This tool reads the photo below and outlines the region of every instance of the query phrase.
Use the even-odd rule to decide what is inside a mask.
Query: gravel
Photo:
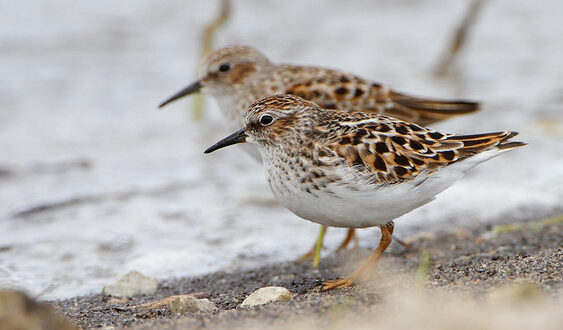
[[[59,313],[64,314],[83,328],[110,326],[132,326],[144,329],[186,327],[194,328],[249,327],[260,327],[266,324],[288,324],[304,319],[317,319],[317,326],[330,321],[326,317],[345,307],[347,317],[357,318],[383,306],[390,300],[394,292],[407,289],[411,286],[430,292],[449,292],[462,293],[479,300],[498,289],[520,283],[532,284],[543,295],[552,300],[560,299],[563,292],[563,216],[541,221],[533,221],[516,225],[481,228],[462,228],[452,232],[424,233],[411,240],[410,249],[398,244],[392,244],[385,254],[377,274],[373,282],[347,289],[319,292],[319,285],[325,280],[335,279],[349,272],[355,264],[371,252],[365,249],[358,249],[330,255],[323,259],[318,269],[312,269],[309,263],[290,262],[270,265],[241,272],[218,272],[198,277],[178,278],[160,282],[156,294],[135,297],[118,300],[98,295],[83,296],[51,303]],[[199,298],[208,298],[218,309],[212,313],[195,313],[178,317],[164,310],[153,313],[142,313],[133,306],[180,294],[191,294]],[[254,291],[264,286],[279,286],[287,288],[295,296],[291,301],[274,303],[249,309],[239,308],[243,300]]]

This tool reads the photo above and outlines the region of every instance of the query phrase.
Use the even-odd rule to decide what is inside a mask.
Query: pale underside
[[[370,177],[359,173],[345,164],[323,170],[323,175],[334,178],[335,182],[313,189],[301,183],[302,176],[309,174],[311,163],[305,165],[306,171],[299,173],[290,173],[285,159],[266,159],[266,175],[271,188],[278,201],[296,215],[307,220],[320,224],[333,227],[362,228],[382,225],[403,215],[433,200],[436,195],[449,187],[462,177],[464,172],[477,164],[500,154],[499,150],[495,148],[441,169],[432,173],[421,173],[411,180],[393,184],[369,184]],[[272,166],[271,161],[282,165],[278,167]],[[272,157],[266,155],[262,157]]]
[[[404,214],[433,200],[436,195],[452,185],[470,168],[503,152],[525,144],[520,142],[508,142],[518,133],[507,131],[470,135],[458,135],[444,134],[390,117],[359,112],[351,113],[321,109],[313,103],[293,96],[281,95],[263,99],[254,103],[247,115],[246,129],[248,142],[257,143],[262,156],[268,181],[274,194],[281,204],[297,215],[305,219],[328,226],[358,228],[375,226],[385,224]],[[251,118],[260,118],[262,113],[272,114],[280,118],[270,126],[262,127]]]

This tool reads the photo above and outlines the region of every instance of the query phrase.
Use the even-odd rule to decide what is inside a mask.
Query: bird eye
[[[225,72],[230,70],[230,65],[227,63],[222,63],[219,67],[219,71],[221,72]]]
[[[265,114],[260,117],[259,122],[262,126],[267,126],[273,123],[274,119],[271,115],[269,115]]]

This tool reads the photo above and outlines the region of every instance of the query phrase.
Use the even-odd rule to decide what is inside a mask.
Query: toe
[[[342,288],[349,287],[355,285],[355,283],[352,279],[348,278],[343,278],[345,279],[341,279],[332,281],[328,281],[324,282],[321,291],[326,291],[331,290],[337,288]]]
[[[311,250],[312,251],[309,251],[298,258],[297,261],[301,262],[310,261],[314,259],[315,255],[315,251]]]

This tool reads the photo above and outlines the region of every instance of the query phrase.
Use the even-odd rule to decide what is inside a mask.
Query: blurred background
[[[213,99],[206,97],[201,118],[196,120],[189,97],[158,112],[158,103],[197,77],[205,27],[218,15],[220,1],[165,1],[135,0],[80,2],[68,0],[27,2],[0,0],[0,286],[23,289],[46,300],[99,291],[117,275],[133,270],[161,279],[223,270],[227,271],[295,258],[310,248],[319,226],[300,219],[276,204],[266,185],[261,165],[235,147],[205,156],[202,150],[229,133]],[[317,65],[343,69],[411,93],[446,98],[467,98],[483,101],[483,111],[434,126],[444,132],[473,133],[510,129],[519,131],[527,146],[481,165],[434,202],[396,220],[396,235],[404,239],[416,233],[536,219],[563,212],[563,34],[562,1],[484,0],[454,63],[442,76],[435,71],[472,2],[439,0],[281,1],[234,0],[225,24],[216,30],[213,46],[244,44],[258,48],[275,62]],[[332,229],[327,233],[325,255],[332,252],[345,233],[343,229]],[[368,228],[359,232],[361,246],[375,247],[380,231]]]

